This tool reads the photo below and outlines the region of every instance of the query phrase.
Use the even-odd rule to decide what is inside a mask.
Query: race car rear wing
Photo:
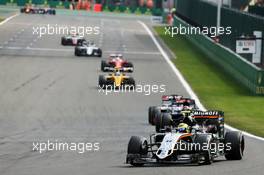
[[[214,119],[223,118],[224,116],[224,112],[220,111],[215,111],[211,110],[213,111],[193,111],[192,113],[192,117],[196,119]]]
[[[167,101],[175,99],[180,99],[184,97],[180,95],[163,95],[162,97],[162,101]]]
[[[195,100],[190,98],[182,98],[180,99],[176,99],[176,101],[175,99],[176,103],[186,103],[190,105],[195,105]]]
[[[224,112],[222,111],[211,110],[209,111],[193,111],[192,113],[192,117],[196,122],[198,124],[202,126],[204,126],[213,125],[217,127],[218,138],[222,139],[224,138]]]
[[[116,69],[118,68],[109,67],[105,67],[104,70],[107,71],[113,71],[113,72],[117,70],[119,70],[121,72],[126,72],[133,71],[133,68],[131,67],[124,67],[120,68]]]

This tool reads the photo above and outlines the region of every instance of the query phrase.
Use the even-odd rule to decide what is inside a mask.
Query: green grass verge
[[[164,27],[155,27],[155,30],[168,46],[175,54],[178,58],[173,60],[174,63],[186,79],[207,109],[214,109],[223,110],[225,113],[225,122],[236,128],[264,137],[264,110],[261,108],[264,107],[264,97],[251,96],[247,89],[242,87],[233,79],[228,75],[222,71],[220,67],[214,65],[206,54],[202,52],[183,36],[177,36],[173,38],[164,34]]]

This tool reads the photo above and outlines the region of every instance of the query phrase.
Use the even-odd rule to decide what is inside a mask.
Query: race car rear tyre
[[[134,69],[133,63],[129,62],[128,62],[123,65],[125,66],[123,67],[132,68],[132,70],[129,70],[129,72],[133,72],[133,67]]]
[[[97,55],[98,57],[102,57],[102,50],[100,49],[97,50]]]
[[[146,139],[147,138],[136,136],[132,136],[129,141],[128,145],[127,154],[134,154],[143,155],[147,155],[148,151],[148,143]],[[131,165],[136,166],[142,166],[145,164],[143,163],[139,163],[133,162],[133,159],[130,163]]]
[[[134,78],[130,77],[129,80],[128,78],[126,84],[129,85],[129,88],[135,88],[135,82]]]
[[[99,75],[99,82],[98,83],[99,87],[104,89],[106,84],[106,81],[104,76],[103,75]]]
[[[161,115],[157,115],[155,119],[155,126],[156,132],[160,132],[160,131],[162,128],[162,116]]]
[[[244,137],[242,133],[243,132],[233,131],[229,131],[231,132],[226,132],[225,137],[225,158],[228,160],[241,160],[243,156],[245,146],[245,142]]]
[[[154,116],[153,121],[153,125],[157,124],[156,123],[156,119],[158,115],[161,115],[161,112],[159,108],[157,107],[155,107],[153,112]]]
[[[61,39],[61,45],[66,45],[66,40],[63,36]]]
[[[211,147],[211,142],[212,138],[208,136],[210,135],[204,134],[198,134],[195,136],[194,143],[195,143],[193,148],[193,152],[194,151],[199,153],[198,162],[199,165],[210,165],[213,161],[213,157],[209,148]],[[208,148],[209,149],[204,149],[204,148]],[[198,145],[200,146],[197,146]]]
[[[101,63],[101,71],[105,72],[106,71],[105,68],[107,64],[105,60],[102,60]]]
[[[150,108],[149,106],[148,113],[148,120],[149,124],[153,125],[154,113],[154,107],[156,106],[151,106]]]

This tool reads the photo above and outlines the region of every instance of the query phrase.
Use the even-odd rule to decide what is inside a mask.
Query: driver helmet
[[[180,123],[178,126],[178,131],[181,133],[188,133],[189,131],[189,126],[185,123]]]
[[[118,70],[115,74],[116,76],[120,76],[121,74],[120,70],[119,72]]]

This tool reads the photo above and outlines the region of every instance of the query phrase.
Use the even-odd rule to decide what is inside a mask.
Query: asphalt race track
[[[142,168],[136,168],[125,164],[126,151],[129,138],[133,135],[140,135],[148,137],[149,133],[154,132],[154,127],[147,125],[147,110],[149,105],[159,105],[161,93],[152,94],[148,96],[143,93],[114,93],[106,95],[97,91],[98,77],[101,73],[100,68],[100,58],[75,57],[73,47],[64,47],[60,45],[60,35],[38,37],[32,34],[34,26],[48,24],[83,26],[99,26],[102,34],[86,36],[88,40],[93,40],[103,49],[103,58],[107,58],[110,53],[120,52],[136,66],[133,75],[137,84],[166,85],[166,94],[172,93],[187,96],[188,94],[166,62],[145,30],[139,22],[130,18],[120,17],[94,16],[96,17],[65,15],[50,16],[34,15],[20,15],[0,26],[0,148],[0,175],[123,175],[127,174],[148,175],[186,174],[201,175],[227,174],[232,175],[258,175],[263,174],[264,160],[264,142],[246,137],[246,147],[244,159],[240,161],[227,161],[223,158],[218,159],[212,165],[204,166],[189,165],[157,166],[150,165]],[[51,151],[40,154],[36,151],[32,151],[32,142],[54,140],[70,142],[100,142],[100,151],[81,154],[76,152]],[[149,22],[146,18],[141,20]]]

